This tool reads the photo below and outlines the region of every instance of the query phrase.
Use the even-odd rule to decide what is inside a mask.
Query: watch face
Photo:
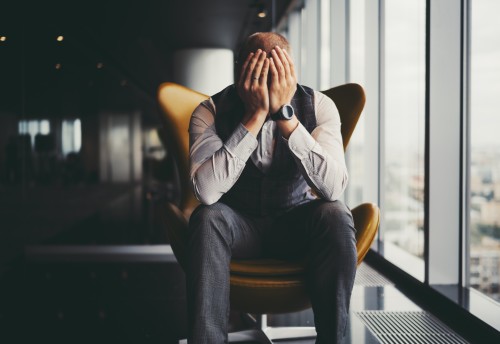
[[[288,120],[292,118],[294,114],[294,110],[292,106],[287,104],[282,107],[282,114],[284,118]]]

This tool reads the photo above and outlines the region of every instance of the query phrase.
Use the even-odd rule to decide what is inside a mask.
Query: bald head
[[[262,49],[264,51],[269,55],[271,51],[274,47],[278,46],[286,51],[291,54],[289,42],[282,35],[272,32],[259,32],[251,35],[247,38],[242,47],[239,53],[238,57],[238,61],[241,65],[245,61],[249,53],[257,51],[258,49]]]
[[[259,32],[251,35],[246,39],[238,54],[238,62],[235,66],[235,71],[236,81],[240,76],[242,67],[244,63],[248,56],[252,52],[256,52],[259,48],[266,52],[268,57],[270,57],[270,54],[273,48],[277,46],[287,51],[291,55],[290,45],[286,38],[279,34],[271,32]]]

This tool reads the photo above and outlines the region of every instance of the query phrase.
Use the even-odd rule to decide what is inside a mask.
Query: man
[[[338,111],[332,101],[322,94],[304,86],[298,85],[288,43],[283,36],[273,33],[257,33],[247,39],[239,55],[244,63],[237,66],[238,81],[199,105],[193,113],[190,124],[190,173],[195,194],[202,204],[190,215],[187,275],[189,329],[189,341],[193,343],[226,343],[229,312],[229,266],[231,257],[239,259],[263,257],[287,258],[307,255],[307,286],[314,314],[317,333],[317,343],[339,343],[345,332],[350,298],[356,267],[355,229],[349,208],[337,200],[347,186],[347,176]]]

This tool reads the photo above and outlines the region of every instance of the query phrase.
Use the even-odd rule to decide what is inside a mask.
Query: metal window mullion
[[[318,54],[319,48],[319,32],[318,28],[319,22],[319,0],[307,0],[305,3],[305,12],[302,12],[303,17],[302,26],[302,33],[304,38],[303,45],[306,48],[303,51],[305,59],[302,62],[303,71],[302,78],[304,84],[313,88],[317,89],[319,85],[318,73],[319,67],[319,58]]]
[[[425,54],[425,101],[424,146],[425,144],[424,151],[424,253],[424,283],[428,284],[429,278],[429,201],[429,123],[429,119],[430,113],[429,109],[430,105],[429,101],[430,87],[430,7],[430,0],[426,0],[426,31]]]
[[[460,236],[460,211],[461,162],[460,153],[462,109],[461,102],[462,98],[461,81],[461,12],[460,3],[454,0],[443,0],[438,2],[429,1],[430,11],[429,54],[429,92],[429,103],[428,126],[429,134],[428,182],[429,199],[428,210],[428,265],[427,280],[428,284],[459,284]]]
[[[470,205],[470,178],[471,174],[470,170],[471,162],[471,135],[470,130],[471,126],[470,97],[470,59],[471,53],[470,49],[471,25],[471,0],[462,0],[463,9],[462,18],[462,60],[462,105],[462,149],[461,156],[463,160],[462,166],[462,193],[461,197],[462,203],[461,207],[462,215],[461,235],[462,239],[462,253],[460,259],[462,260],[461,269],[461,285],[465,287],[470,287]]]
[[[321,11],[322,5],[321,0],[315,0],[316,4],[315,5],[315,12],[314,14],[316,18],[315,27],[315,43],[316,47],[315,52],[315,63],[314,61],[315,67],[315,85],[313,86],[317,89],[320,89],[321,83],[321,62],[322,60],[321,55],[321,51],[323,48],[321,44],[321,34],[322,36],[321,27]]]
[[[345,39],[345,50],[344,54],[345,64],[345,76],[346,82],[350,81],[350,64],[351,54],[351,29],[350,24],[351,20],[350,11],[351,6],[350,5],[350,0],[345,0],[344,2],[345,10],[344,8],[345,18],[345,35],[344,33]]]
[[[331,75],[330,60],[331,62],[331,50],[330,39],[331,35],[330,31],[331,29],[331,25],[330,0],[320,0],[320,9],[318,14],[319,20],[319,44],[320,48],[319,61],[319,72],[318,76],[319,80],[319,86],[321,90],[328,89],[332,86],[330,77]],[[324,24],[327,26],[327,30],[323,30]],[[324,57],[323,52],[328,52]],[[325,24],[323,21],[325,18]],[[326,70],[323,68],[326,67]]]
[[[347,74],[346,70],[347,66],[346,60],[347,52],[347,43],[346,45],[348,28],[347,25],[348,21],[346,19],[347,14],[346,9],[346,0],[332,0],[330,7],[331,17],[330,37],[331,57],[332,62],[331,67],[331,85],[334,86],[344,84],[348,81],[346,78]]]
[[[296,74],[299,78],[299,82],[301,82],[301,39],[301,14],[300,9],[296,9],[295,11],[290,13],[288,19],[288,38],[291,45],[293,58],[294,58],[294,62],[296,69]]]
[[[385,83],[385,0],[380,0],[376,2],[367,0],[366,14],[372,13],[374,23],[370,26],[374,27],[367,26],[367,37],[366,42],[370,41],[369,33],[377,36],[372,49],[376,50],[377,61],[373,62],[374,66],[371,71],[367,66],[367,71],[370,71],[366,76],[372,75],[373,82],[367,83],[371,92],[376,98],[371,108],[376,119],[376,125],[373,132],[373,138],[367,137],[367,142],[374,143],[373,147],[376,147],[377,151],[371,160],[372,165],[376,161],[376,170],[378,173],[376,176],[376,189],[371,191],[371,195],[367,195],[368,199],[375,198],[381,210],[380,228],[378,234],[378,252],[383,255],[384,253],[383,247],[384,233],[383,228],[385,220],[384,215],[384,210],[385,194],[384,190],[385,180],[385,90],[384,92]],[[371,128],[370,123],[366,123],[365,128]],[[373,8],[368,7],[369,3]],[[375,66],[376,70],[372,70]]]

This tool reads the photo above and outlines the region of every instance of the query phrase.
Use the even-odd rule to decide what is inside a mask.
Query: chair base
[[[316,338],[316,331],[315,327],[305,327],[299,326],[301,327],[268,327],[262,330],[272,344],[272,340],[282,340],[289,339],[287,340],[299,339]]]
[[[260,329],[250,329],[252,330],[247,330],[230,333],[228,335],[229,343],[248,342],[252,342],[256,341],[259,343],[268,344],[272,343]],[[179,344],[187,344],[187,339],[179,340]]]
[[[299,339],[316,338],[316,332],[315,327],[271,327],[267,326],[267,315],[261,315],[253,323],[258,325],[258,329],[252,329],[229,333],[228,336],[229,343],[248,342],[257,342],[260,344],[272,344],[274,340],[290,340]],[[186,344],[188,340],[184,339],[179,341],[179,344]],[[254,318],[248,315],[248,318],[252,319]]]
[[[289,339],[287,340],[314,338],[316,337],[316,331],[314,327],[269,327],[263,330],[261,329],[255,329],[233,332],[228,334],[229,343],[248,342],[257,342],[260,344],[272,344],[274,340],[282,340]],[[184,339],[179,341],[179,344],[186,344],[188,340]]]

